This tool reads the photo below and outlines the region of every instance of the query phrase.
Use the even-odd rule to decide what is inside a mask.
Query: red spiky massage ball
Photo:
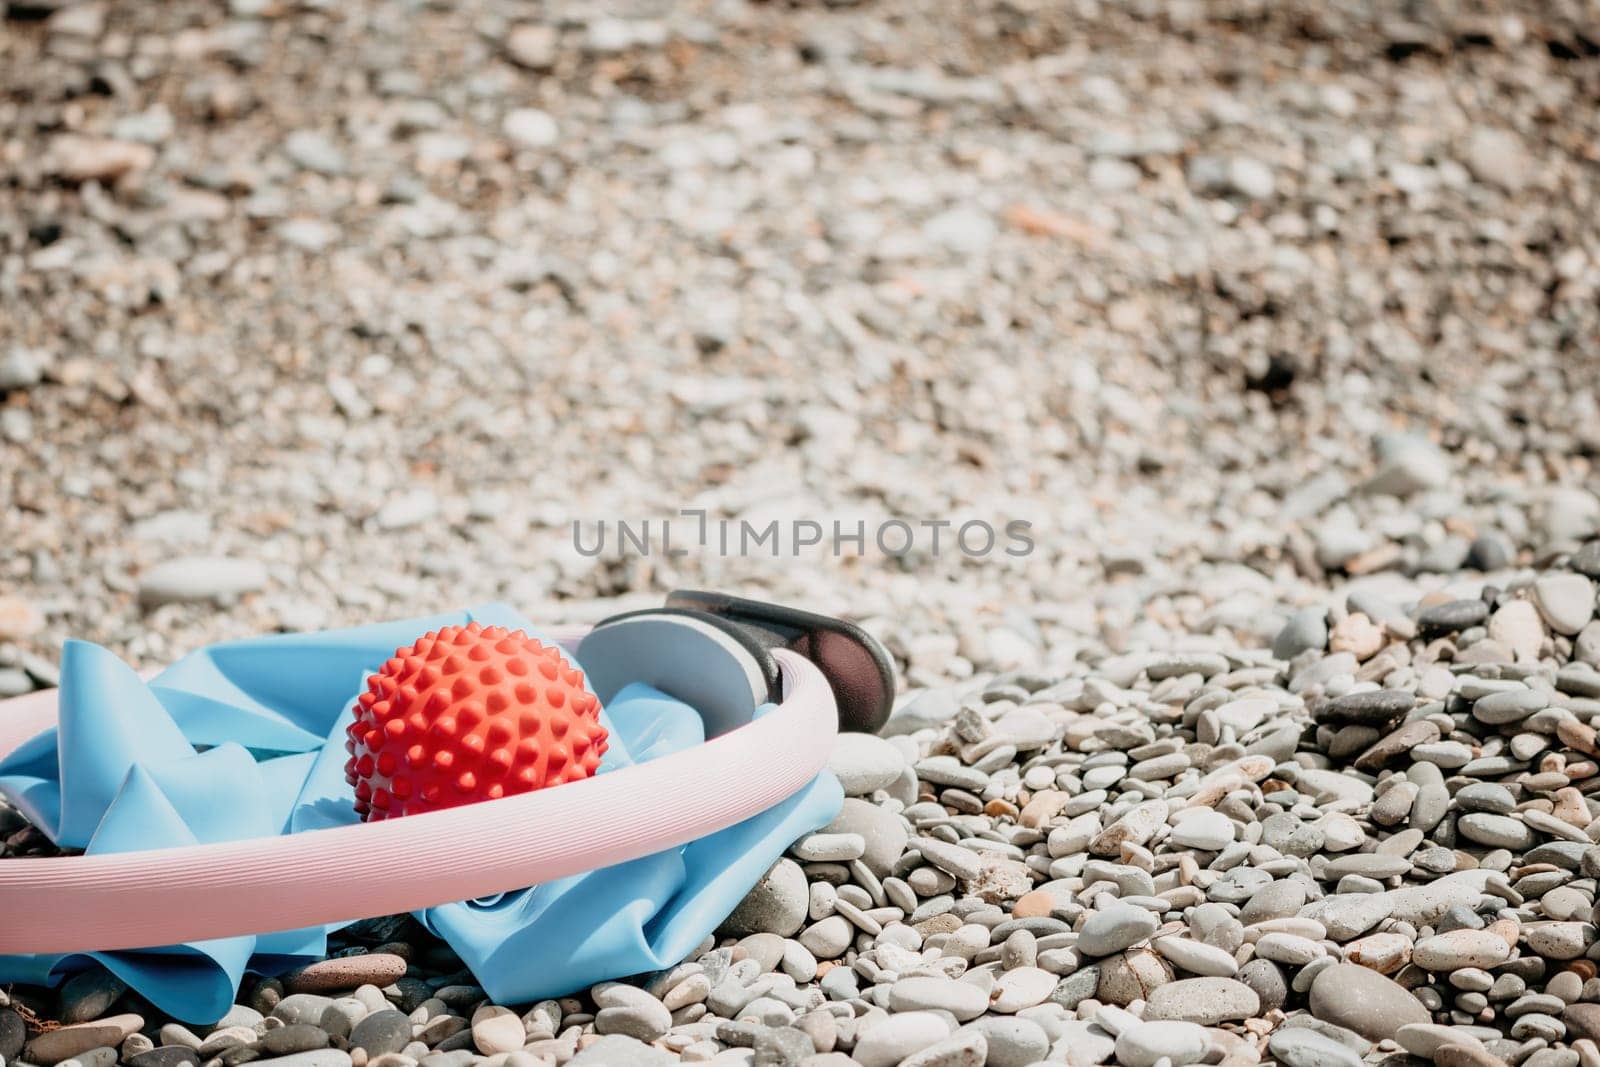
[[[348,728],[346,778],[355,788],[355,808],[366,822],[514,795],[592,776],[607,748],[607,732],[598,720],[600,702],[584,686],[582,675],[559,652],[517,631],[475,623],[432,631],[387,661],[355,703],[355,720]]]

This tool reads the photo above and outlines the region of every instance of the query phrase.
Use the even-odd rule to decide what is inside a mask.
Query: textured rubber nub
[[[346,778],[355,788],[355,808],[367,822],[511,796],[592,776],[608,746],[607,732],[598,720],[600,701],[585,688],[583,677],[559,651],[518,632],[475,622],[429,632],[409,648],[402,648],[373,676],[354,706],[354,720],[348,728]]]

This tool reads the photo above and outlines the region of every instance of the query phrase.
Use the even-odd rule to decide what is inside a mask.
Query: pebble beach
[[[1600,476],[1599,57],[1593,14],[1574,4],[1384,7],[1347,3],[651,3],[20,0],[0,8],[0,697],[54,686],[61,641],[85,637],[148,669],[213,640],[350,625],[503,600],[541,622],[589,622],[701,586],[852,617],[885,643],[901,694],[881,735],[841,734],[830,764],[848,795],[837,821],[795,842],[715,934],[677,966],[534,1004],[493,1004],[449,947],[404,915],[341,929],[328,958],[279,976],[248,975],[231,1012],[211,1027],[175,1023],[98,966],[57,987],[0,988],[0,1067],[628,1067],[679,1062],[820,1067],[1252,1067],[1600,1067]],[[862,548],[584,554],[573,533],[687,510],[746,523],[1027,522],[1031,552]],[[46,838],[0,800],[0,858],[50,854]]]

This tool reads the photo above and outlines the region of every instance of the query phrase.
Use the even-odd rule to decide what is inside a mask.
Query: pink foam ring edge
[[[748,819],[796,793],[824,769],[837,733],[837,711],[831,688],[816,666],[794,652],[773,650],[781,672],[783,700],[776,710],[704,744],[629,768],[549,790],[376,823],[209,845],[89,857],[0,859],[0,954],[109,951],[260,933],[404,912],[500,893],[597,869],[680,845]],[[45,691],[0,702],[0,757],[56,722],[55,692]],[[383,872],[383,878],[358,878],[362,872]]]

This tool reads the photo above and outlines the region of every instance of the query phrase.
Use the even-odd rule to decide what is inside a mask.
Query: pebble
[[[17,1058],[26,1042],[27,1032],[25,1023],[17,1012],[7,1007],[0,1007],[0,1058],[9,1062]]]
[[[901,1067],[984,1067],[988,1053],[987,1040],[983,1034],[973,1032],[957,1034],[922,1050],[901,1061]]]
[[[182,1046],[166,1046],[147,1050],[131,1056],[123,1055],[130,1067],[194,1067],[200,1063],[200,1057],[198,1051]]]
[[[1283,627],[1274,638],[1272,652],[1275,658],[1289,661],[1303,652],[1325,648],[1328,640],[1327,612],[1319,608],[1305,608],[1291,614]]]
[[[1318,972],[1309,989],[1309,1004],[1311,1012],[1316,1018],[1344,1027],[1375,1041],[1393,1037],[1401,1026],[1411,1023],[1427,1023],[1431,1021],[1428,1011],[1414,996],[1389,978],[1354,964],[1336,963]]]
[[[303,1023],[298,1023],[275,1028],[263,1033],[259,1045],[269,1056],[280,1057],[327,1047],[331,1041],[329,1033],[317,1026]],[[196,1047],[201,1043],[197,1040],[193,1043]]]
[[[1419,611],[1416,622],[1420,634],[1427,637],[1433,637],[1456,633],[1481,625],[1487,620],[1489,613],[1488,605],[1482,599],[1462,599],[1434,605]]]
[[[406,973],[407,963],[401,957],[384,953],[370,953],[323,960],[288,973],[281,980],[289,993],[327,993],[354,989],[362,985],[387,986]]]
[[[140,603],[152,608],[171,603],[212,601],[221,604],[229,603],[243,595],[263,588],[268,580],[265,568],[256,561],[216,557],[189,557],[170,561],[156,566],[141,576],[137,590]]]
[[[982,871],[979,855],[972,850],[931,838],[916,838],[911,845],[920,852],[925,860],[962,882],[976,881]]]
[[[65,1026],[39,1034],[29,1041],[23,1054],[28,1062],[44,1067],[52,1067],[56,1064],[100,1047],[115,1047],[131,1034],[141,1029],[144,1024],[143,1017],[133,1014],[123,1014]]]
[[[828,761],[828,768],[839,780],[848,796],[865,796],[892,786],[907,769],[907,761],[899,749],[888,741],[870,734],[855,732],[841,732],[837,736],[833,750]]]
[[[412,1038],[411,1022],[404,1013],[393,1010],[379,1010],[368,1015],[355,1025],[348,1038],[351,1049],[362,1049],[372,1058],[391,1053],[399,1053]]]
[[[1257,1016],[1261,1010],[1260,998],[1256,992],[1244,983],[1225,977],[1199,977],[1165,983],[1151,991],[1148,997],[1144,1017],[1149,1020],[1176,1020],[1210,1026],[1226,1021],[1240,1021]]]
[[[1268,1049],[1276,1060],[1288,1067],[1359,1067],[1362,1061],[1361,1056],[1344,1044],[1302,1026],[1276,1029],[1268,1043]]]
[[[1145,909],[1125,904],[1115,903],[1091,915],[1080,932],[1077,947],[1083,954],[1094,957],[1107,956],[1122,951],[1154,933],[1159,924],[1155,916]]]
[[[555,119],[547,112],[534,108],[517,108],[507,114],[502,125],[502,130],[508,139],[519,148],[539,150],[554,147],[560,141],[560,128]]]
[[[908,836],[903,819],[898,815],[860,798],[846,797],[839,816],[822,831],[828,833],[852,833],[861,836],[867,845],[861,861],[878,878],[888,877],[900,859],[906,847]]]
[[[852,1054],[853,1059],[863,1067],[894,1067],[908,1057],[950,1036],[952,1030],[941,1014],[925,1011],[909,1011],[896,1014],[866,1026],[857,1041]]]
[[[1124,1067],[1152,1067],[1164,1060],[1176,1067],[1199,1062],[1206,1055],[1207,1045],[1206,1031],[1194,1023],[1174,1021],[1153,1021],[1149,1022],[1137,1022],[1121,1032],[1116,1038],[1115,1053],[1117,1061]]]
[[[1534,835],[1524,823],[1512,817],[1478,812],[1463,815],[1457,824],[1461,835],[1476,843],[1497,848],[1526,849],[1534,843]]]
[[[816,922],[801,933],[798,939],[800,944],[820,960],[831,960],[841,957],[854,938],[854,929],[847,919],[836,914]]]
[[[968,1021],[982,1015],[989,1006],[990,997],[988,992],[979,986],[942,977],[926,976],[914,976],[899,979],[889,987],[888,1002],[892,1010],[899,1012],[930,1011],[948,1012],[960,1021]],[[1056,980],[1051,976],[1051,988]]]
[[[1593,617],[1596,604],[1595,584],[1581,574],[1553,573],[1536,579],[1532,587],[1532,601],[1547,625],[1558,634],[1576,635]]]
[[[60,994],[60,1021],[70,1024],[89,1021],[105,1014],[127,989],[126,984],[106,970],[97,967],[80,973],[63,984]]]
[[[1050,1048],[1050,1039],[1043,1026],[1027,1018],[987,1016],[968,1024],[962,1030],[980,1034],[984,1038],[986,1049],[985,1067],[1027,1067],[1045,1058]]]
[[[1488,636],[1503,646],[1518,660],[1527,660],[1537,658],[1545,638],[1544,624],[1535,605],[1528,600],[1512,600],[1496,610],[1488,622]]]
[[[1207,851],[1220,851],[1235,840],[1236,832],[1233,821],[1218,811],[1203,808],[1191,816],[1184,818],[1175,825],[1169,836],[1173,843],[1179,846]]]
[[[1467,967],[1488,969],[1497,966],[1511,956],[1511,947],[1499,934],[1485,930],[1459,929],[1417,941],[1412,950],[1412,960],[1417,966],[1434,971],[1451,971]]]
[[[473,1043],[480,1053],[487,1056],[520,1050],[526,1042],[523,1023],[518,1014],[504,1007],[487,1005],[480,1008],[473,1014],[470,1027]],[[629,1032],[622,1027],[614,1026],[608,1032]],[[663,1006],[657,1018],[668,1015]],[[610,1022],[616,1022],[614,1015]]]
[[[647,1067],[669,1067],[675,1061],[667,1052],[623,1035],[606,1035],[590,1043],[568,1062],[569,1067]],[[513,1067],[508,1058],[507,1067]]]
[[[996,982],[989,1006],[991,1010],[1003,1014],[1012,1014],[1043,1003],[1055,989],[1058,979],[1054,973],[1032,966],[1020,966],[1005,971]]]
[[[1233,954],[1221,948],[1191,939],[1174,937],[1161,937],[1152,943],[1156,951],[1176,966],[1192,974],[1211,977],[1234,977],[1239,968]]]
[[[724,933],[738,937],[759,933],[768,933],[783,937],[795,935],[804,923],[809,909],[809,889],[805,875],[797,863],[784,857],[776,862],[723,923],[721,928]]]

